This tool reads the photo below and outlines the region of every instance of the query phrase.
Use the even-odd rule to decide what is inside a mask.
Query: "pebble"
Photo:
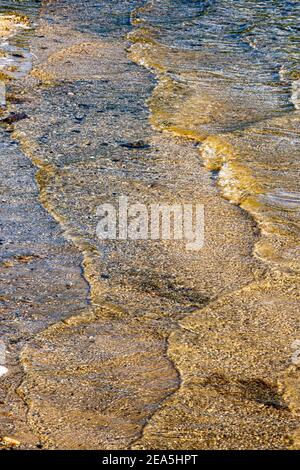
[[[140,140],[141,141],[131,142],[126,142],[120,143],[120,146],[129,149],[149,149],[151,146],[145,142]]]
[[[0,366],[0,377],[8,373],[8,369],[6,367],[2,366]]]
[[[24,112],[20,112],[22,113],[12,113],[8,116],[0,120],[2,123],[11,124],[18,121],[28,118],[27,114]]]
[[[21,443],[17,440],[13,438],[7,437],[1,437],[0,439],[0,443],[3,445],[11,447],[19,446]]]

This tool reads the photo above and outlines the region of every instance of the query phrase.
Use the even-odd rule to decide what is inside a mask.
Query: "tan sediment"
[[[84,255],[84,274],[91,287],[91,299],[93,307],[90,312],[84,312],[70,320],[55,325],[34,340],[39,344],[36,354],[34,345],[28,346],[21,356],[26,374],[25,379],[20,389],[20,393],[29,408],[29,422],[33,431],[39,436],[45,447],[56,448],[126,448],[130,442],[140,440],[141,422],[147,414],[145,402],[153,400],[155,405],[163,403],[166,398],[177,390],[177,373],[171,362],[171,356],[166,357],[166,333],[151,326],[151,315],[149,319],[149,329],[145,318],[131,320],[127,312],[115,306],[108,306],[100,309],[95,306],[101,301],[102,290],[98,280],[97,251],[88,250],[81,239],[69,226],[68,220],[61,216],[51,199],[54,193],[53,184],[64,176],[51,166],[43,164],[37,156],[39,152],[34,142],[28,141],[25,135],[17,131],[14,136],[22,143],[23,149],[40,169],[37,176],[41,192],[41,200],[50,213],[64,228],[65,236],[71,239]],[[112,377],[108,376],[107,380],[117,383],[123,378],[120,368],[126,367],[126,374],[130,375],[131,387],[143,387],[130,391],[130,401],[114,403],[115,398],[114,394],[107,395],[98,384],[100,396],[94,397],[92,388],[87,390],[90,380],[85,380],[86,385],[84,389],[87,396],[91,396],[97,409],[89,412],[86,402],[83,408],[72,402],[69,407],[64,403],[52,402],[49,382],[55,382],[55,391],[59,386],[56,377],[72,377],[72,386],[71,391],[79,402],[84,403],[78,394],[84,374],[110,374],[115,371]],[[117,336],[117,344],[123,344],[121,354],[122,362],[103,362],[102,355],[98,362],[92,364],[87,356],[87,365],[81,366],[76,363],[79,357],[84,358],[84,353],[79,351],[79,339],[66,348],[65,335],[80,338],[82,334],[73,328],[83,324],[91,324],[93,329],[107,329],[109,325],[112,330],[106,338]],[[57,357],[49,359],[48,352],[45,366],[50,363],[58,364],[59,360],[70,362],[66,355],[71,354],[75,362],[73,368],[61,371],[47,368],[45,372],[47,379],[43,378],[38,365],[43,357],[43,348],[47,349],[45,337],[49,339],[50,350],[57,350]],[[147,373],[150,359],[152,368],[158,368],[159,378],[157,394],[148,396],[148,388],[155,378]],[[156,354],[147,359],[149,352],[149,340],[154,336],[160,340],[154,343]],[[125,414],[129,413],[131,424],[137,420],[137,424],[129,427],[122,417],[123,409]],[[139,344],[137,355],[133,358],[130,353],[132,342]],[[66,396],[66,385],[63,381],[60,396]],[[140,346],[140,341],[146,341],[146,354]],[[160,353],[156,356],[160,342],[164,346]],[[144,397],[140,406],[136,394]],[[40,395],[44,396],[42,409],[39,403]],[[74,433],[74,427],[80,427],[81,432]],[[50,435],[45,434],[44,428],[51,429]],[[99,402],[104,408],[103,414],[99,410]],[[59,429],[54,424],[61,419]],[[115,341],[111,350],[117,349]],[[146,370],[142,364],[146,360]],[[85,344],[84,351],[89,352]],[[128,363],[126,357],[129,348]],[[46,379],[48,386],[43,386]],[[166,389],[161,385],[166,382]],[[98,341],[101,335],[97,332]],[[123,387],[128,383],[121,382]]]
[[[69,47],[66,47],[49,56],[46,62],[32,71],[32,76],[38,79],[44,84],[49,84],[56,81],[63,80],[86,80],[94,78],[100,79],[104,77],[103,69],[97,61],[97,59],[105,60],[107,55],[106,51],[109,46],[104,42],[95,40],[94,42],[80,42]],[[94,62],[99,64],[97,68],[90,65]],[[78,62],[80,59],[80,68],[78,68]]]
[[[15,130],[12,136],[20,142],[23,151],[32,161],[37,168],[36,179],[40,189],[40,199],[43,205],[55,220],[63,227],[65,237],[77,246],[84,257],[83,265],[84,275],[91,288],[90,299],[92,305],[90,310],[81,312],[78,316],[54,325],[40,335],[36,335],[33,344],[23,351],[21,359],[26,376],[17,392],[28,408],[27,420],[34,434],[38,436],[44,447],[84,449],[99,448],[126,448],[130,442],[139,436],[142,423],[148,416],[153,406],[157,407],[161,400],[176,388],[178,378],[165,354],[165,333],[143,323],[143,329],[138,318],[118,320],[128,314],[116,305],[104,305],[101,301],[102,289],[94,259],[98,250],[90,243],[86,242],[69,227],[68,220],[62,216],[51,202],[51,197],[48,192],[51,182],[60,178],[59,169],[39,158],[39,148],[35,141],[27,137],[26,132]],[[65,75],[61,75],[61,60],[67,56],[73,58],[73,54],[82,59],[81,79],[95,78],[95,69],[90,68],[90,62],[98,46],[103,44],[99,42],[83,43],[60,50],[49,59],[49,67],[55,67],[55,73],[34,69],[32,76],[47,85],[57,86],[57,80],[74,80],[78,78],[78,64],[65,67]],[[37,365],[34,352],[37,342],[44,350],[48,339],[56,344],[57,356],[53,380],[59,376],[58,358],[63,361],[62,377],[69,377],[73,375],[71,392],[76,398],[76,402],[68,400],[70,407],[63,403],[52,404],[51,371],[47,371],[47,385],[44,390],[43,378],[39,370],[35,371]],[[88,348],[85,344],[83,352],[79,352],[82,333],[76,330],[80,327],[84,328],[91,325],[95,339],[94,349],[96,354],[92,363]],[[82,383],[85,373],[100,376],[101,380],[97,385],[99,397],[94,396],[95,381],[87,379],[88,390]],[[78,340],[67,348],[69,356],[60,347],[66,348],[66,338],[59,344],[62,333],[68,337],[77,336]],[[130,393],[128,399],[110,391],[115,387],[122,389],[129,387]],[[54,389],[64,400],[67,392],[64,379],[60,394],[58,384]],[[86,360],[90,365],[80,366],[75,362],[84,360],[84,351],[88,353]],[[105,341],[105,350],[99,353],[102,334]],[[111,342],[111,360],[109,357],[107,337]],[[37,355],[37,360],[43,360],[43,354],[40,350]],[[43,407],[39,407],[40,399],[44,394]],[[50,365],[48,352],[46,364]],[[73,359],[75,363],[73,370],[71,364]],[[48,437],[48,427],[52,431]],[[39,394],[33,394],[36,388]],[[49,393],[49,402],[45,396]],[[102,306],[97,308],[99,301]]]
[[[19,30],[17,29],[29,27],[30,21],[29,23],[29,19],[25,16],[14,13],[9,13],[11,14],[0,14],[0,37],[3,38],[7,38],[14,34]]]
[[[88,41],[89,37],[67,27],[56,26],[52,27],[46,21],[40,20],[40,29],[49,39],[49,46],[46,50],[40,51],[39,58],[39,63],[32,69],[31,76],[44,86],[59,86],[60,81],[82,79],[87,80],[93,78],[102,78],[97,75],[97,71],[90,61],[94,58],[103,59],[103,50],[108,47],[106,43],[95,39]],[[19,141],[25,154],[28,155],[38,170],[36,174],[36,178],[40,191],[40,198],[43,205],[57,222],[64,227],[64,232],[67,239],[71,240],[80,251],[84,258],[83,263],[84,275],[91,288],[90,296],[93,304],[97,304],[97,297],[102,294],[102,289],[100,281],[96,281],[96,274],[94,266],[94,258],[95,248],[92,244],[84,242],[75,234],[68,227],[67,219],[59,214],[55,208],[51,203],[47,192],[47,188],[52,180],[59,176],[59,170],[53,165],[44,162],[42,158],[39,158],[39,148],[36,142],[27,138],[26,132],[18,132],[16,129],[13,133],[14,138]],[[54,42],[58,38],[64,41],[62,48]],[[78,61],[81,62],[79,67]]]
[[[230,201],[239,204],[251,196],[262,193],[263,189],[251,173],[251,169],[245,165],[237,147],[232,145],[227,135],[212,135],[209,126],[226,116],[226,107],[215,98],[213,93],[204,95],[193,95],[186,84],[182,85],[169,76],[167,65],[162,65],[168,56],[172,56],[172,51],[152,39],[149,48],[144,38],[148,31],[142,28],[129,34],[129,40],[134,42],[130,49],[130,58],[142,66],[152,69],[157,76],[158,82],[148,103],[151,112],[150,122],[155,128],[172,133],[174,135],[192,140],[201,144],[200,153],[205,165],[208,170],[219,171],[218,183],[224,196]],[[141,30],[141,38],[139,42],[139,34]],[[193,55],[192,51],[186,54]],[[152,34],[148,32],[150,39]],[[176,65],[176,54],[174,59]]]
[[[66,218],[60,215],[56,209],[51,203],[47,189],[53,179],[59,177],[59,171],[55,166],[44,162],[39,158],[37,157],[38,151],[38,146],[35,142],[28,139],[25,133],[15,130],[12,134],[15,139],[19,141],[23,151],[32,161],[37,168],[36,179],[39,186],[41,203],[42,203],[52,217],[64,228],[64,233],[66,238],[72,241],[82,254],[84,258],[83,261],[84,275],[91,288],[90,296],[93,304],[97,306],[97,299],[101,294],[103,290],[101,282],[96,280],[96,273],[94,267],[94,256],[96,249],[92,244],[82,241],[80,237],[76,236],[68,226],[68,222]]]
[[[42,203],[63,228],[65,236],[71,240],[84,255],[84,274],[91,287],[91,308],[70,319],[56,324],[35,338],[23,351],[22,359],[26,374],[19,391],[28,406],[28,420],[47,448],[129,448],[132,444],[136,448],[286,448],[290,441],[285,436],[297,425],[278,388],[277,379],[288,363],[290,352],[287,346],[297,332],[297,280],[288,276],[263,280],[262,265],[250,256],[255,239],[253,223],[238,209],[221,200],[210,187],[195,160],[197,150],[177,140],[158,134],[151,136],[151,145],[156,149],[157,169],[161,160],[178,187],[167,187],[164,178],[160,182],[160,191],[171,202],[181,195],[203,203],[212,210],[207,221],[209,245],[200,257],[183,259],[181,247],[170,248],[162,246],[152,252],[148,246],[138,249],[136,254],[128,253],[128,270],[108,288],[98,279],[104,264],[93,244],[85,240],[74,224],[73,202],[77,195],[74,188],[97,188],[98,199],[123,183],[133,196],[155,198],[158,193],[142,182],[105,176],[105,184],[97,178],[97,163],[78,164],[79,175],[70,168],[61,169],[45,161],[37,141],[42,132],[34,120],[16,124],[15,136],[22,144],[25,152],[39,169],[37,175]],[[102,52],[94,52],[102,43],[68,29],[49,27],[47,38],[64,37],[63,46],[48,40],[51,49],[32,74],[37,84],[59,86],[60,81],[109,77],[112,69],[104,63]],[[176,299],[184,308],[185,290],[191,296],[190,304],[197,302],[197,311],[176,317],[170,298]],[[201,184],[189,194],[186,181],[179,183],[179,174],[188,177],[191,170],[201,172]],[[239,157],[228,143],[215,142],[219,160],[223,160],[223,153],[229,153],[234,164]],[[167,122],[165,127],[174,133],[200,140],[196,130],[186,127],[171,128]],[[107,47],[107,59],[117,48],[119,63],[124,59],[123,45],[117,42]],[[104,301],[102,295],[105,290],[115,295],[116,304]],[[163,312],[158,300],[165,297],[169,311]],[[116,271],[122,267],[122,257],[117,252]],[[96,201],[85,192],[88,202],[96,210]],[[156,260],[158,268],[148,264],[151,258]],[[292,292],[289,312],[284,306],[289,299]],[[129,273],[135,269],[136,276],[129,280]],[[166,121],[170,117],[167,112],[160,116]],[[274,326],[273,315],[275,309],[278,315]],[[172,323],[172,327],[165,326],[164,319]],[[280,326],[286,323],[286,331],[282,332]],[[168,81],[171,95],[174,85]],[[252,181],[247,173],[244,179]]]
[[[185,70],[180,61],[187,63],[202,59],[204,64],[208,61],[217,62],[216,58],[188,50],[182,51],[159,43],[155,29],[150,29],[144,24],[136,29],[127,36],[133,43],[130,49],[130,57],[136,62],[152,70],[158,78],[158,82],[148,103],[151,112],[150,121],[155,128],[198,142],[200,146],[200,154],[208,170],[219,171],[218,183],[224,197],[245,209],[253,216],[266,236],[270,231],[269,247],[274,246],[274,250],[256,250],[260,257],[277,264],[279,268],[299,270],[299,257],[295,250],[296,259],[287,255],[288,251],[279,247],[288,245],[289,239],[282,238],[282,229],[272,222],[272,214],[261,197],[273,190],[271,172],[269,174],[270,181],[259,180],[259,173],[250,162],[260,161],[261,153],[270,154],[268,164],[272,166],[271,156],[275,148],[282,146],[281,139],[286,137],[286,128],[294,132],[297,142],[287,141],[285,150],[281,149],[274,157],[279,159],[280,167],[277,171],[284,171],[284,162],[285,154],[289,154],[289,161],[292,162],[292,156],[297,157],[299,114],[296,110],[280,117],[265,116],[264,111],[254,106],[255,96],[252,96],[253,103],[245,97],[244,103],[234,103],[235,95],[231,96],[230,81],[223,76],[217,88],[212,82],[210,87],[204,84],[214,76],[213,72],[203,72],[195,73]],[[236,119],[242,127],[237,131],[221,132],[221,127],[234,125]],[[289,190],[297,192],[298,180],[296,174],[295,183]],[[132,17],[136,18],[143,10],[138,9]],[[194,84],[203,81],[202,88]],[[278,240],[274,240],[274,233],[277,232]],[[265,138],[265,149],[261,150],[262,145]],[[276,175],[273,181],[276,189]],[[176,71],[176,79],[172,71]],[[294,225],[292,219],[289,226]]]
[[[280,226],[280,216],[276,217],[268,212],[259,196],[268,191],[247,164],[247,153],[252,149],[242,146],[253,129],[231,133],[216,135],[210,125],[223,120],[227,113],[226,100],[219,102],[209,90],[207,94],[199,96],[190,93],[188,83],[183,86],[168,74],[168,63],[176,71],[177,53],[155,40],[155,31],[149,30],[143,20],[138,20],[138,16],[143,10],[137,9],[133,16],[133,25],[141,28],[128,35],[133,44],[130,49],[130,56],[135,62],[152,70],[159,81],[148,103],[151,112],[150,121],[155,128],[201,143],[200,154],[206,168],[211,171],[218,171],[218,184],[225,198],[249,212],[260,226],[260,238],[253,249],[253,255],[267,262],[270,273],[267,278],[223,297],[180,323],[182,329],[170,335],[168,353],[181,375],[181,387],[151,420],[145,428],[141,439],[135,443],[135,449],[251,449],[288,448],[299,449],[299,428],[300,378],[298,366],[290,367],[291,343],[300,335],[298,317],[300,301],[299,259],[286,259],[284,249],[284,237],[288,235],[287,245],[296,252],[299,244],[299,229],[293,240]],[[274,134],[280,137],[281,127],[283,136],[286,117],[273,120],[276,127]],[[272,123],[266,130],[262,124],[253,130],[256,134],[271,135],[273,131]],[[280,425],[282,414],[293,415],[290,426]],[[257,415],[261,422],[265,420],[265,426],[258,426]],[[299,124],[299,115],[293,114],[294,121]],[[186,56],[193,53],[185,51]]]
[[[297,441],[291,436],[298,426],[299,412],[293,407],[292,394],[296,404],[299,399],[297,388],[299,379],[295,373],[293,381],[285,381],[284,390],[281,383],[286,373],[288,358],[292,351],[289,347],[293,342],[298,326],[299,290],[299,281],[296,277],[283,276],[275,276],[251,285],[217,300],[204,309],[181,321],[181,329],[171,335],[169,343],[169,353],[181,373],[182,383],[180,390],[168,401],[145,428],[143,438],[135,447],[139,449],[158,448],[177,449],[276,449],[297,446]],[[289,316],[287,320],[287,304]]]
[[[168,375],[170,382],[166,381],[166,394],[176,385],[176,375],[169,375],[169,361],[163,359],[161,348],[163,343],[159,337],[159,332],[155,333],[144,324],[146,341],[144,343],[140,334],[141,324],[128,319],[125,326],[121,312],[116,307],[104,306],[98,309],[92,309],[58,324],[54,325],[37,337],[33,343],[22,352],[22,360],[26,374],[26,378],[19,390],[34,413],[29,413],[29,422],[33,430],[40,435],[45,448],[74,449],[115,449],[126,448],[129,441],[136,438],[140,431],[140,424],[148,415],[147,407],[155,404],[163,392],[161,388],[161,375]],[[39,407],[39,400],[43,396],[43,406]],[[44,429],[52,429],[48,435]],[[52,400],[53,392],[57,398]],[[54,365],[49,368],[50,362]]]

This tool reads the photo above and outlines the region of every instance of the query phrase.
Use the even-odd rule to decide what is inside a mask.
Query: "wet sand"
[[[199,143],[152,128],[147,102],[156,87],[155,75],[132,61],[126,36],[132,29],[129,19],[135,2],[105,2],[107,10],[97,11],[70,1],[44,1],[39,22],[30,42],[30,49],[35,58],[32,72],[23,79],[12,84],[14,94],[21,102],[12,105],[15,112],[25,112],[28,117],[14,124],[11,135],[4,131],[1,158],[5,183],[2,193],[7,205],[1,218],[6,228],[1,273],[7,297],[1,314],[6,343],[13,359],[4,383],[0,434],[19,440],[20,448],[81,449],[279,449],[298,446],[296,431],[299,426],[298,374],[296,366],[291,366],[291,345],[299,335],[299,278],[292,272],[285,272],[253,254],[260,239],[260,228],[247,212],[223,199],[212,175],[205,167],[199,152]],[[205,207],[205,246],[200,252],[187,252],[182,242],[124,241],[98,241],[96,207],[105,202],[115,202],[121,194],[141,203],[166,202],[202,203]],[[108,14],[111,6],[116,15]]]

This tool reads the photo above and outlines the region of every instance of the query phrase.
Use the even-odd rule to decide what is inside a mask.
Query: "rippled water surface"
[[[252,213],[260,223],[264,236],[257,248],[257,253],[286,267],[298,270],[300,258],[298,246],[299,226],[299,172],[300,168],[299,111],[300,80],[299,33],[300,2],[229,0],[192,1],[188,0],[153,0],[132,10],[131,21],[135,28],[128,36],[132,42],[131,56],[140,63],[155,69],[160,79],[150,102],[153,125],[202,142],[201,154],[209,170],[219,170],[219,184],[225,196],[233,202],[240,204]],[[36,18],[40,1],[11,1],[1,2],[0,13],[5,16],[13,12],[29,17],[29,23],[24,25],[21,34],[16,34],[10,44],[2,44],[1,69],[5,68],[8,75],[20,78],[31,69],[31,60],[26,47],[26,37]],[[94,5],[90,13],[99,15],[99,21],[82,21],[79,29],[103,35],[126,32],[130,18],[121,10],[114,10],[109,4]],[[128,12],[129,4],[125,1],[123,10]],[[17,59],[16,47],[23,48]],[[105,21],[109,14],[110,22]]]
[[[299,96],[299,2],[254,1],[112,0],[56,0],[44,2],[34,35],[39,3],[22,1],[1,2],[0,19],[6,17],[13,34],[1,34],[0,63],[12,98],[4,112],[23,113],[23,117],[3,129],[0,153],[2,216],[2,323],[6,343],[23,368],[18,377],[9,374],[5,390],[18,389],[19,398],[26,406],[26,425],[35,436],[32,442],[15,427],[17,438],[26,448],[36,441],[45,448],[144,449],[287,448],[286,437],[298,426],[292,410],[298,413],[299,376],[281,379],[290,364],[291,345],[299,336]],[[99,240],[96,234],[98,205],[109,202],[115,205],[122,194],[134,202],[203,203],[206,211],[206,239],[203,250],[187,252],[180,241]],[[7,392],[6,407],[14,418],[20,414]],[[1,434],[12,434],[12,424],[9,420]],[[236,205],[248,210],[259,224],[261,234],[251,216]],[[253,256],[254,246],[258,255],[270,265]],[[219,190],[210,174],[217,175]]]
[[[286,267],[298,270],[300,258],[299,249],[299,185],[300,157],[299,112],[300,55],[299,50],[300,2],[258,1],[241,0],[237,1],[160,1],[153,0],[133,13],[132,20],[137,29],[129,36],[133,42],[132,55],[139,63],[155,69],[159,77],[159,83],[150,102],[153,123],[160,128],[194,139],[202,143],[201,153],[208,168],[220,171],[219,184],[225,196],[250,211],[260,222],[264,236],[257,249],[259,255],[277,262]]]
[[[28,41],[33,31],[38,14],[41,1],[11,0],[6,0],[1,2],[0,7],[0,73],[2,72],[6,78],[21,78],[25,76],[30,72],[32,65],[32,59],[28,45]]]
[[[30,12],[36,12],[36,10],[39,6],[41,2],[39,1],[41,0],[2,0],[0,5],[1,11],[5,11],[10,12],[14,11],[21,12],[27,14]]]

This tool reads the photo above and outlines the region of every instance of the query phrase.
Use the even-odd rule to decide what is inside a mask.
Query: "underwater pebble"
[[[19,446],[21,443],[17,440],[13,438],[7,437],[2,437],[1,439],[0,437],[0,442],[3,446],[4,445],[12,447]]]
[[[2,366],[0,366],[0,377],[8,373],[8,369],[6,367]]]

